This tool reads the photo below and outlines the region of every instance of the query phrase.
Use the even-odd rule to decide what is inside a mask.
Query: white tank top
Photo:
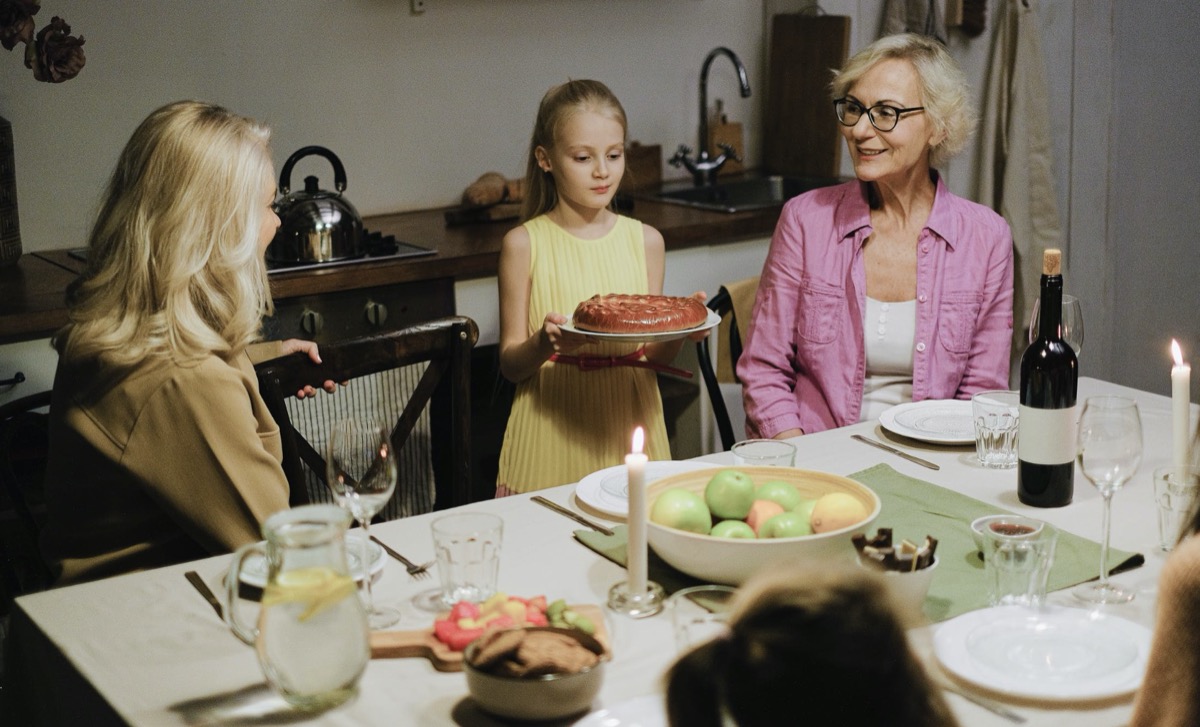
[[[915,336],[916,301],[883,302],[867,297],[864,318],[864,337],[866,361],[866,372],[860,421],[876,420],[887,408],[912,400],[913,362],[913,343]]]

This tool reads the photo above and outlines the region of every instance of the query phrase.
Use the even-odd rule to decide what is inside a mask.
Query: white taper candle
[[[1191,367],[1183,362],[1181,349],[1177,341],[1172,338],[1171,349],[1175,364],[1171,370],[1173,429],[1173,464],[1177,467],[1185,467],[1189,464],[1190,422],[1190,385]]]
[[[647,511],[645,485],[645,473],[648,457],[643,452],[644,431],[638,426],[633,433],[632,452],[626,457],[628,488],[627,548],[628,589],[631,596],[636,598],[645,594],[647,590],[648,553],[647,538]]]

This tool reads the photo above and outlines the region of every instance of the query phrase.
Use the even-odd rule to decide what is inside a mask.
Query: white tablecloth
[[[115,718],[137,725],[176,725],[292,722],[275,713],[287,708],[266,690],[254,652],[236,639],[183,577],[185,570],[197,570],[218,594],[229,557],[219,557],[18,598],[7,668],[36,686],[35,701],[50,721],[96,724]],[[973,448],[928,446],[892,438],[872,422],[795,439],[798,467],[848,474],[883,462],[908,475],[945,486],[997,506],[1047,520],[1060,528],[1097,540],[1101,532],[1101,498],[1077,471],[1074,503],[1064,509],[1029,509],[1017,501],[1015,471],[985,470],[974,461]],[[466,506],[503,516],[505,528],[499,583],[502,591],[518,595],[544,594],[573,603],[604,603],[609,587],[624,577],[623,570],[574,541],[571,532],[580,526],[520,496]],[[364,675],[358,699],[306,722],[325,725],[487,725],[496,723],[473,707],[462,673],[438,673],[423,658],[372,660]],[[1101,392],[1134,396],[1141,406],[1146,453],[1135,479],[1114,498],[1112,545],[1146,554],[1146,565],[1115,578],[1139,592],[1133,603],[1105,610],[1152,627],[1156,580],[1162,564],[1150,479],[1153,468],[1169,463],[1171,440],[1169,399],[1086,378],[1080,381],[1080,398]],[[596,706],[610,706],[657,691],[675,650],[666,616],[636,620],[614,615],[608,618],[614,656]],[[1131,699],[1111,704],[1063,707],[1014,703],[1009,706],[1028,718],[1028,725],[1120,725],[1129,719]],[[437,580],[414,581],[390,558],[375,592],[379,601],[401,606],[406,616],[399,628],[427,628],[431,619],[409,603],[413,596],[433,586]],[[428,515],[377,525],[371,531],[415,561],[433,558]],[[872,434],[942,465],[938,473],[850,439],[853,432]],[[963,725],[1007,725],[1011,723],[953,694],[947,697]],[[571,485],[540,493],[577,509]],[[928,647],[929,628],[912,635],[923,653]],[[1068,593],[1056,593],[1052,600],[1075,606]],[[713,462],[730,462],[728,452],[704,457]]]

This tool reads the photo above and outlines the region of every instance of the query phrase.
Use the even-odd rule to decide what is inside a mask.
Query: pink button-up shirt
[[[866,368],[863,323],[866,293],[863,244],[872,232],[864,185],[856,181],[805,193],[784,205],[762,273],[744,350],[736,369],[743,386],[748,435],[769,438],[792,428],[813,432],[855,423],[860,417]],[[917,241],[916,331],[914,341],[913,400],[967,398],[979,390],[1008,387],[1012,327],[1013,247],[1009,225],[993,210],[950,194],[939,177],[932,211]]]

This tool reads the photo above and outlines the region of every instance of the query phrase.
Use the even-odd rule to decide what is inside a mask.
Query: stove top
[[[436,254],[434,250],[398,240],[392,235],[383,235],[383,233],[363,230],[363,246],[365,250],[363,255],[353,258],[328,262],[283,264],[267,261],[269,274],[336,267],[359,264],[374,261],[429,256]],[[69,257],[86,262],[87,258],[87,247],[68,250]]]
[[[399,240],[393,235],[384,235],[380,232],[363,230],[363,242],[364,254],[357,257],[334,261],[310,263],[304,262],[290,264],[267,261],[269,274],[355,265],[376,261],[428,256],[436,254],[434,250]]]

